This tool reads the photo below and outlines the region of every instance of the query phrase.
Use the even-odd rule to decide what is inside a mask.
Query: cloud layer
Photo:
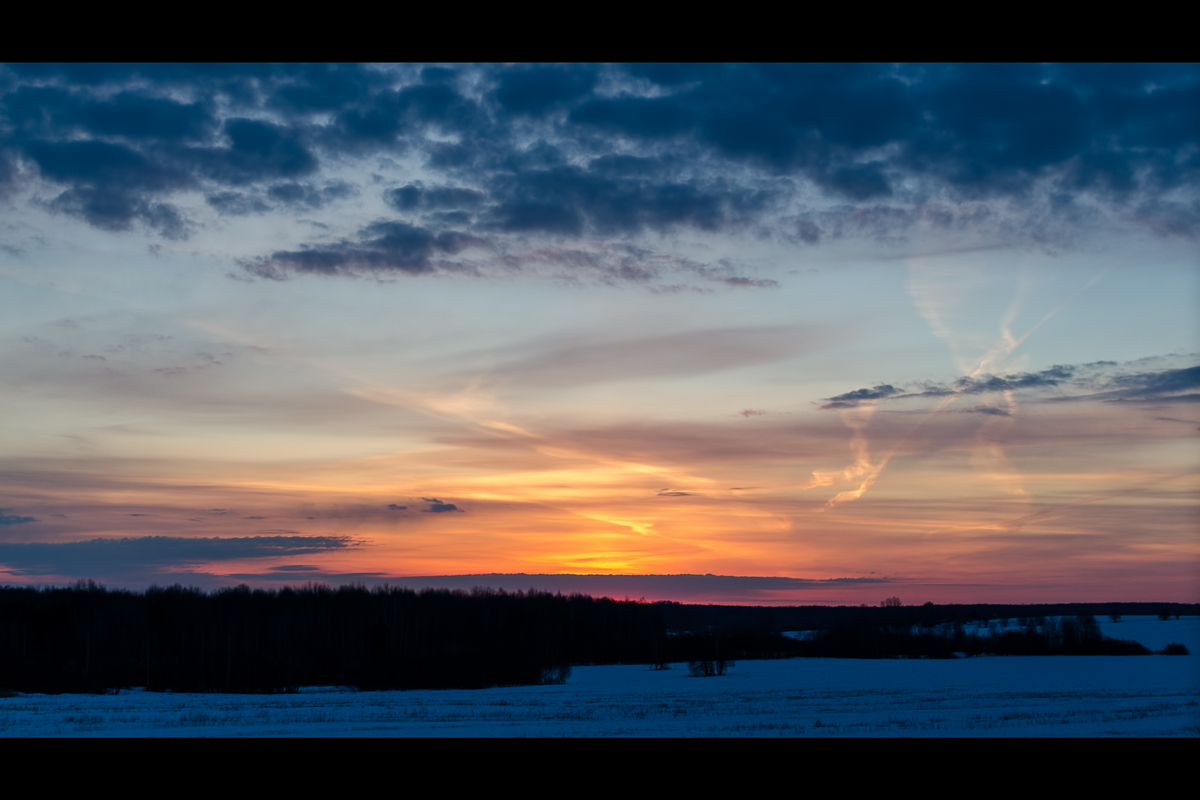
[[[792,577],[799,583],[719,584],[728,596],[879,602],[877,584],[818,580],[848,577],[944,583],[946,600],[977,584],[1027,601],[1088,587],[1132,600],[1195,595],[1195,403],[1200,396],[1195,256],[1200,146],[1196,66],[806,65],[160,66],[19,65],[0,68],[0,399],[0,565],[19,583],[89,576],[114,582],[368,580],[463,573],[672,575],[677,591],[703,596],[678,573]]]
[[[192,568],[213,562],[302,556],[327,553],[357,547],[357,543],[348,536],[271,536],[192,538],[165,536],[118,538],[64,543],[0,543],[0,563],[11,575],[107,575],[175,568]]]
[[[530,239],[566,243],[633,241],[650,234],[763,231],[803,246],[845,236],[894,237],[915,226],[988,228],[1028,239],[1112,219],[1170,236],[1196,236],[1200,166],[1200,77],[1193,65],[610,65],[531,65],[467,67],[134,65],[11,65],[0,72],[0,191],[107,231],[145,230],[164,239],[185,239],[209,216],[312,213],[369,193],[391,212],[332,242],[302,242],[248,259],[246,269],[262,276],[412,274],[512,263],[531,253]],[[368,178],[380,161],[409,164],[415,180]]]
[[[875,401],[888,401],[918,398],[937,398],[1017,392],[1056,401],[1089,400],[1200,403],[1200,365],[1180,368],[1163,368],[1145,371],[1143,362],[1118,363],[1107,361],[1078,365],[1058,365],[1033,373],[963,376],[950,383],[925,382],[913,385],[907,391],[888,384],[854,390],[827,398],[822,409],[844,409]],[[1008,415],[1004,410],[985,407],[973,410],[983,413]]]
[[[566,594],[581,593],[596,597],[639,598],[649,600],[672,600],[695,603],[712,602],[741,602],[761,604],[771,601],[794,602],[808,592],[828,592],[832,590],[881,586],[881,590],[894,580],[883,577],[836,578],[821,580],[781,577],[732,576],[707,574],[644,575],[530,574],[520,573],[409,577],[391,580],[392,584],[416,589],[441,588],[469,591],[475,588],[488,588],[509,591],[533,590]]]

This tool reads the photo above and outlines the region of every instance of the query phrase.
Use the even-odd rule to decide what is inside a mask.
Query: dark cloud
[[[25,144],[24,152],[37,166],[42,176],[50,180],[79,187],[89,187],[107,192],[126,193],[137,191],[161,192],[187,188],[193,184],[194,176],[181,167],[149,155],[130,145],[93,140],[59,141],[34,140]]]
[[[216,130],[217,120],[206,103],[185,103],[161,96],[125,91],[106,97],[61,88],[24,85],[4,97],[4,106],[10,124],[25,137],[52,136],[69,132],[77,136],[116,137],[140,141],[157,140],[190,142],[204,140]]]
[[[134,175],[127,181],[76,181],[78,185],[63,192],[49,202],[49,209],[84,219],[95,228],[117,231],[131,229],[137,221],[168,239],[185,239],[190,231],[185,218],[174,205],[150,200],[142,196]],[[115,172],[121,172],[121,167],[116,167]]]
[[[658,492],[656,496],[663,497],[672,497],[693,496],[695,493],[680,491],[671,491],[667,489],[663,489]]]
[[[984,375],[977,378],[963,377],[955,381],[949,388],[950,392],[956,394],[974,394],[1059,386],[1074,376],[1075,368],[1057,365],[1037,373],[1021,373],[1002,376]],[[940,387],[934,387],[921,394],[929,396],[940,396],[944,393]]]
[[[754,279],[736,276],[734,277],[715,279],[720,282],[732,287],[772,288],[779,288],[780,284],[776,281],[771,279]]]
[[[901,391],[888,384],[882,384],[871,389],[863,388],[829,398],[832,403],[851,403],[866,400],[876,400],[881,399],[899,394]]]
[[[243,581],[251,583],[265,582],[284,583],[295,583],[301,580],[305,583],[316,582],[332,585],[385,586],[396,582],[396,578],[389,578],[386,573],[378,572],[346,573],[327,572],[313,566],[312,570],[292,570],[274,571],[280,567],[264,573],[231,573],[217,576],[210,574],[203,574],[196,576],[199,580],[193,579],[189,582],[223,588],[227,586],[230,580]]]
[[[1042,371],[997,375],[963,376],[948,384],[924,382],[907,391],[888,384],[878,386],[873,389],[860,389],[829,398],[823,409],[851,408],[863,402],[917,398],[935,398],[1014,391],[1058,390],[1057,394],[1045,395],[1046,399],[1058,402],[1082,400],[1161,402],[1200,402],[1200,392],[1190,391],[1200,388],[1200,366],[1132,372],[1130,368],[1142,362],[1133,362],[1123,365],[1110,361],[1099,361],[1080,365],[1056,365]],[[967,412],[1009,416],[1008,411],[982,405]]]
[[[1115,398],[1119,401],[1131,401],[1161,403],[1196,403],[1200,402],[1200,393],[1185,394],[1166,396],[1136,396]]]
[[[384,199],[389,205],[399,211],[405,212],[417,210],[443,210],[472,209],[479,206],[487,199],[483,192],[474,189],[443,186],[424,187],[418,184],[411,184],[384,192]]]
[[[892,189],[883,171],[883,164],[876,162],[865,164],[839,167],[815,176],[816,183],[830,192],[854,201],[862,201],[891,196]]]
[[[838,232],[813,218],[783,224],[773,215],[790,200],[814,193],[858,211],[873,207],[857,224],[898,229],[933,219],[919,210],[924,198],[940,196],[946,220],[964,216],[960,207],[1004,203],[1020,228],[1085,225],[1080,209],[1088,207],[1169,236],[1196,237],[1200,162],[1200,73],[1193,64],[1037,65],[750,64],[746,65],[501,65],[461,67],[326,65],[35,65],[9,65],[0,76],[0,192],[37,177],[57,185],[53,207],[107,231],[141,226],[162,236],[184,237],[188,229],[174,195],[198,188],[221,214],[258,213],[254,197],[282,208],[317,208],[335,197],[319,187],[322,167],[337,160],[407,152],[423,155],[437,182],[389,190],[387,201],[401,212],[457,213],[429,231],[435,238],[476,213],[479,230],[518,234],[627,236],[676,228],[712,230],[749,220],[794,229],[783,232],[813,245]]]
[[[272,208],[260,198],[251,196],[241,192],[229,191],[211,193],[205,197],[206,203],[223,215],[232,216],[240,216],[255,213],[265,213]]]
[[[319,189],[312,185],[291,182],[272,185],[267,192],[267,196],[281,205],[306,207],[312,209],[318,209],[331,202],[353,196],[356,192],[353,186],[344,182],[331,183]]]
[[[881,577],[835,578],[822,580],[785,577],[768,577],[685,574],[673,575],[608,575],[532,574],[519,573],[408,577],[393,579],[394,584],[414,589],[437,588],[470,590],[476,587],[510,591],[533,590],[566,594],[580,593],[598,597],[662,599],[689,602],[760,602],[786,597],[788,593],[842,587],[884,585],[897,582],[895,578]]]
[[[9,514],[4,513],[12,509],[0,508],[0,525],[6,526],[37,522],[37,518]]]
[[[281,79],[266,98],[266,104],[287,114],[303,115],[338,110],[368,100],[372,91],[386,88],[389,82],[385,74],[352,64],[317,64],[313,65],[296,65],[294,74]]]
[[[427,228],[396,221],[382,221],[370,224],[360,231],[358,241],[344,240],[333,245],[313,247],[296,251],[279,251],[264,259],[246,264],[247,269],[260,276],[279,279],[289,274],[306,273],[330,275],[351,275],[376,272],[417,274],[436,271],[433,258],[444,255],[453,255],[481,241],[458,231],[434,232]]]
[[[1200,389],[1200,365],[1187,368],[1162,370],[1158,372],[1140,373],[1132,375],[1117,376],[1111,381],[1115,386],[1122,387],[1120,391],[1128,393],[1128,396],[1156,396],[1196,389]]]
[[[500,231],[576,236],[586,233],[604,235],[631,235],[647,230],[664,231],[680,226],[712,231],[745,219],[767,208],[774,198],[772,192],[707,181],[664,178],[652,167],[641,174],[631,173],[617,174],[611,163],[599,159],[595,168],[562,164],[538,169],[525,168],[498,172],[488,181],[489,193],[496,203],[487,209],[484,226]]]
[[[821,229],[814,223],[810,221],[801,219],[794,222],[796,234],[800,240],[809,245],[815,245],[819,243],[821,235]]]
[[[420,498],[424,501],[430,503],[430,507],[424,511],[435,513],[439,513],[461,511],[456,505],[448,503],[444,503],[435,498]]]
[[[1012,416],[1010,412],[1001,408],[986,406],[982,406],[972,409],[965,409],[963,413],[976,413],[995,416],[1008,417]]]
[[[11,140],[43,179],[65,186],[50,208],[82,218],[95,227],[115,231],[128,230],[138,221],[167,238],[183,238],[189,233],[182,214],[163,197],[208,183],[237,186],[273,178],[290,178],[312,173],[319,164],[298,130],[263,120],[233,117],[219,122],[208,102],[186,103],[160,96],[166,86],[144,86],[108,96],[92,94],[75,85],[67,87],[23,86],[0,97],[0,112],[12,131]],[[227,193],[211,192],[218,201]]]
[[[407,510],[407,506],[393,503],[387,505],[387,508],[394,510]]]
[[[264,180],[305,176],[317,169],[317,159],[304,143],[300,134],[283,126],[252,119],[228,119],[224,125],[224,132],[230,143],[228,147],[194,151],[187,154],[205,176],[222,183],[233,185],[242,185]]]
[[[334,182],[318,187],[309,183],[283,182],[270,185],[263,194],[234,191],[221,191],[208,194],[205,198],[206,203],[220,214],[228,216],[238,216],[264,213],[281,208],[318,210],[333,202],[355,196],[358,190],[351,184],[344,182]]]
[[[1200,388],[1200,365],[1182,368],[1169,368],[1152,371],[1124,372],[1097,377],[1084,383],[1080,387],[1092,390],[1086,393],[1053,398],[1060,401],[1079,400],[1101,400],[1113,402],[1189,403],[1200,402],[1200,392],[1192,391]]]
[[[569,65],[565,66],[537,66],[519,67],[504,71],[498,76],[495,97],[499,104],[508,111],[518,114],[538,114],[558,108],[589,93],[596,81],[597,71],[594,67]]]
[[[214,538],[152,537],[100,539],[68,543],[0,543],[0,562],[10,573],[22,575],[99,575],[199,565],[215,561],[291,557],[339,551],[360,546],[358,542],[346,536],[269,536]]]
[[[434,144],[424,139],[428,133],[474,138],[486,132],[490,125],[487,112],[479,102],[465,97],[455,84],[456,71],[428,67],[416,73],[401,67],[390,69],[384,78],[385,87],[351,103],[343,103],[332,124],[320,134],[320,141],[330,150],[360,155],[376,152],[399,152],[414,144],[425,144],[433,149],[455,147],[444,142]]]
[[[673,97],[646,97],[624,96],[590,99],[572,111],[570,118],[572,122],[593,126],[624,134],[630,134],[640,138],[657,139],[675,136],[695,127],[697,119],[696,114]]]

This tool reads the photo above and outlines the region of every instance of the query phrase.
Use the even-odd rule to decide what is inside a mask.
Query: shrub
[[[541,673],[540,685],[564,685],[572,674],[572,667],[569,664],[543,669]]]
[[[694,677],[708,677],[722,675],[728,670],[736,666],[735,662],[731,660],[719,659],[708,659],[704,660],[689,661],[689,668],[690,674]]]
[[[1185,645],[1178,643],[1171,643],[1157,653],[1168,655],[1189,655],[1190,653],[1188,649]]]

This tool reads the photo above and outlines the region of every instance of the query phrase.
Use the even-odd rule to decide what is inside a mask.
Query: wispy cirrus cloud
[[[572,344],[533,342],[522,349],[533,353],[501,362],[494,368],[495,378],[527,386],[570,386],[621,380],[691,376],[791,358],[815,351],[824,340],[824,335],[810,327],[795,324],[738,328],[712,328],[611,341]]]

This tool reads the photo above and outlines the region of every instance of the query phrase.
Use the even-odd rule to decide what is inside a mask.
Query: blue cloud
[[[435,513],[439,513],[461,511],[456,505],[442,502],[436,498],[421,498],[426,502],[430,503],[430,507],[425,511]]]
[[[341,196],[322,186],[321,172],[334,161],[410,151],[424,156],[437,185],[392,188],[387,201],[400,212],[456,214],[428,221],[435,237],[455,225],[475,224],[480,232],[621,237],[678,227],[708,230],[740,220],[771,222],[782,204],[808,188],[895,227],[913,224],[918,197],[941,196],[949,204],[1019,199],[1026,208],[1034,191],[1047,200],[1027,223],[1073,225],[1076,202],[1048,202],[1053,198],[1079,198],[1142,223],[1164,236],[1198,235],[1196,189],[1200,168],[1200,75],[1192,64],[1142,65],[499,65],[463,68],[341,65],[32,65],[6,66],[0,76],[0,191],[10,192],[36,175],[59,187],[50,207],[108,231],[143,229],[180,239],[191,229],[176,196],[198,188],[221,214],[262,213],[265,206],[315,209]],[[822,241],[821,227],[810,220],[793,233],[809,245]],[[396,269],[396,260],[357,258],[358,269]]]
[[[1079,365],[1056,365],[1042,371],[997,375],[963,376],[950,383],[924,383],[916,390],[909,392],[886,383],[871,389],[861,389],[841,394],[828,399],[825,409],[851,408],[865,401],[935,398],[957,395],[975,395],[1011,391],[1031,391],[1055,389],[1061,392],[1048,398],[1057,402],[1085,400],[1165,402],[1195,402],[1200,400],[1200,394],[1192,390],[1200,389],[1200,366],[1161,369],[1154,371],[1129,372],[1129,367],[1140,362],[1123,365],[1109,360]],[[1008,412],[997,408],[980,406],[968,412],[1009,416]]]
[[[11,525],[16,525],[37,522],[36,518],[17,515],[6,514],[10,509],[0,508],[0,525],[6,526]]]
[[[360,543],[345,536],[275,536],[196,538],[157,536],[114,539],[101,539],[64,543],[0,543],[0,563],[11,573],[25,575],[99,575],[134,572],[144,568],[157,569],[202,564],[208,562],[268,558],[293,557],[338,551],[358,547]]]
[[[264,259],[248,264],[247,268],[263,277],[282,278],[291,273],[313,273],[331,275],[376,272],[425,273],[434,271],[433,258],[440,255],[454,255],[479,240],[456,231],[435,232],[427,228],[397,221],[381,221],[370,224],[360,231],[358,241],[342,241],[335,244],[294,251],[279,251]]]

